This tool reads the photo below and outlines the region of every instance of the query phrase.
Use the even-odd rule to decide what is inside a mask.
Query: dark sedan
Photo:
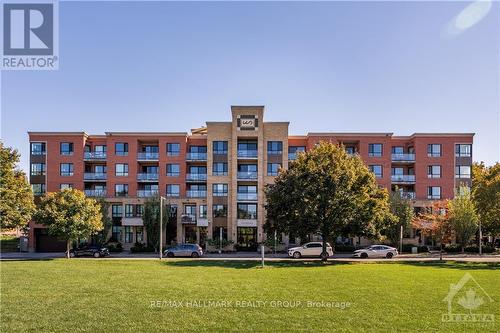
[[[91,257],[97,258],[109,256],[109,251],[106,247],[92,246],[85,246],[87,247],[83,247],[75,249],[71,249],[70,252],[70,257],[89,256],[93,256]]]

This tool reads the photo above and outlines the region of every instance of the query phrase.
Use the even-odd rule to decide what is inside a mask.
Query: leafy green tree
[[[326,247],[327,240],[333,240],[336,236],[349,234],[354,236],[379,237],[381,230],[387,227],[387,223],[392,223],[387,190],[379,188],[373,174],[368,169],[359,156],[349,155],[342,146],[322,142],[307,153],[299,154],[298,159],[291,163],[288,170],[281,170],[274,183],[266,187],[267,205],[267,220],[264,226],[268,234],[275,231],[297,235],[302,239],[311,234],[318,234],[322,236],[323,242],[322,260],[327,260]]]
[[[500,163],[496,163],[495,165],[488,167],[483,164],[485,163],[474,163],[472,170],[472,197],[475,203],[481,223],[482,229],[486,232],[496,236],[500,234]]]
[[[157,197],[153,197],[146,200],[144,204],[143,221],[144,225],[147,235],[147,245],[153,247],[157,252],[159,248],[160,213],[160,199]],[[169,218],[170,214],[168,213],[169,209],[169,206],[164,206],[163,213],[163,228],[168,230],[172,230],[171,226],[172,222]],[[167,234],[167,242],[169,238]]]
[[[440,245],[440,261],[442,261],[442,256],[444,243],[451,241],[451,226],[448,205],[448,200],[438,200],[433,202],[426,212],[420,215],[418,219],[415,220],[414,226],[419,229],[425,234],[430,234],[433,238],[438,240]]]
[[[57,237],[67,242],[67,257],[69,258],[70,245],[73,240],[84,239],[96,234],[103,229],[100,205],[93,199],[87,198],[82,191],[68,188],[61,191],[50,193],[43,197],[35,215],[37,221],[47,226],[49,234]]]
[[[463,253],[465,247],[476,233],[478,229],[478,217],[475,205],[471,198],[469,187],[461,186],[460,189],[454,199],[450,200],[448,204],[451,226],[455,233],[457,242],[461,247]]]
[[[407,230],[410,226],[414,218],[414,212],[409,200],[402,198],[399,192],[397,190],[390,194],[390,210],[395,220],[388,224],[390,226],[383,232],[387,237],[393,244],[397,244],[400,240],[401,226],[403,229],[403,231]]]
[[[19,162],[19,155],[17,151],[9,147],[5,147],[1,141],[0,143],[0,224],[0,228],[5,229],[9,229],[21,227],[25,227],[31,218],[35,210],[32,190],[27,180],[25,173],[18,169],[17,165]]]

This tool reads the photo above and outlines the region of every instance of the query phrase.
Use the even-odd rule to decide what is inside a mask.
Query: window
[[[167,197],[179,197],[180,195],[180,185],[178,184],[167,184],[167,191],[166,193]]]
[[[428,157],[440,157],[441,155],[441,144],[428,144]]]
[[[213,227],[213,235],[212,239],[218,241],[220,240],[222,233],[222,238],[223,240],[227,240],[227,228],[225,227]]]
[[[107,170],[106,167],[107,166],[101,165],[95,165],[94,168],[94,173],[101,174],[105,174]]]
[[[159,153],[159,148],[158,146],[154,146],[149,145],[145,146],[142,146],[142,152],[147,153]]]
[[[441,187],[428,187],[428,199],[441,199]]]
[[[31,174],[32,176],[45,175],[46,173],[46,167],[45,163],[32,163],[31,166]]]
[[[247,204],[239,203],[237,206],[237,218],[240,219],[257,219],[257,205],[255,204]]]
[[[115,175],[118,176],[128,176],[128,164],[115,164]]]
[[[37,196],[44,195],[46,192],[46,185],[44,184],[31,184],[32,188],[33,194]]]
[[[381,157],[382,155],[382,144],[374,143],[376,144],[369,144],[369,157]]]
[[[199,218],[207,218],[207,205],[200,205],[199,208]]]
[[[458,157],[471,157],[472,144],[456,144],[455,147],[455,156]]]
[[[401,167],[392,167],[391,171],[393,176],[402,176],[404,173],[404,169]]]
[[[167,164],[167,176],[172,177],[178,177],[180,174],[180,165],[178,164]]]
[[[128,154],[128,143],[118,142],[120,143],[115,143],[115,154],[118,156],[127,156]]]
[[[63,176],[73,176],[73,164],[71,163],[61,163],[60,166],[60,175]]]
[[[219,217],[227,217],[227,205],[219,204],[214,204],[213,207],[213,216],[214,218]]]
[[[237,199],[243,201],[254,201],[258,199],[257,188],[257,186],[253,185],[238,185],[237,190]]]
[[[112,207],[112,217],[122,217],[123,213],[123,206],[120,204],[113,204]]]
[[[227,154],[228,148],[228,142],[226,141],[214,141],[213,144],[213,154],[216,155],[223,155]]]
[[[189,146],[189,152],[192,153],[202,153],[202,154],[207,152],[207,147],[205,146]]]
[[[65,183],[61,183],[63,184],[60,184],[60,190],[68,189],[73,188],[72,184]]]
[[[98,145],[94,146],[94,152],[103,154],[106,153],[106,145]]]
[[[112,226],[112,240],[115,241],[120,241],[121,233],[121,226]]]
[[[115,196],[128,196],[128,184],[115,184]]]
[[[143,227],[136,226],[138,227],[135,228],[136,234],[136,242],[142,243],[144,240],[144,236]]]
[[[171,218],[175,220],[177,219],[177,206],[176,204],[172,204],[168,206],[169,208],[168,212],[170,217]]]
[[[46,153],[46,144],[42,142],[32,142],[31,145],[31,154],[34,155],[45,155]]]
[[[461,165],[459,166],[455,166],[455,178],[471,178],[471,167],[469,166]]]
[[[280,141],[268,141],[267,143],[267,147],[268,155],[281,155],[282,153],[282,142]]]
[[[370,165],[369,167],[370,171],[374,173],[376,178],[382,178],[383,176],[383,169],[382,165]]]
[[[133,241],[133,236],[132,227],[130,226],[126,226],[124,227],[125,231],[125,243],[132,243]]]
[[[277,163],[268,163],[267,168],[267,175],[270,176],[277,176],[280,168],[281,168],[281,164]]]
[[[126,204],[125,207],[125,217],[133,217],[134,215],[134,205],[132,204]]]
[[[346,146],[345,149],[346,153],[350,155],[354,155],[356,152],[356,151],[355,147],[351,146]]]
[[[73,155],[73,143],[65,142],[61,142],[60,145],[60,154],[63,155]]]
[[[393,146],[392,149],[392,154],[404,154],[404,147],[400,146]]]
[[[228,194],[228,185],[226,184],[213,184],[213,196],[227,196]]]
[[[196,205],[185,205],[184,208],[184,212],[185,214],[193,217],[196,218]]]
[[[144,207],[142,204],[137,204],[136,207],[136,216],[141,217],[143,215]]]
[[[167,156],[179,156],[180,154],[180,143],[167,143]]]
[[[213,165],[213,170],[212,172],[214,176],[224,176],[228,175],[228,164],[224,162],[214,162]]]
[[[288,149],[288,159],[291,160],[295,160],[297,157],[297,153],[304,152],[305,152],[306,148],[305,146],[289,146]]]
[[[441,178],[441,166],[439,165],[432,165],[428,166],[428,178]]]

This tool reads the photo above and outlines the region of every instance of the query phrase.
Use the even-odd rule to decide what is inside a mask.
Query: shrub
[[[465,252],[472,253],[479,253],[479,248],[477,245],[473,245],[465,248]],[[482,248],[482,253],[491,253],[495,252],[495,248],[489,245],[484,245]]]
[[[115,242],[117,243],[108,243],[107,247],[110,253],[111,252],[122,252],[123,250],[122,244],[119,242]]]
[[[461,252],[461,247],[459,245],[455,244],[446,244],[444,247],[444,251],[450,253],[456,253]]]
[[[208,239],[207,242],[208,245],[218,248],[222,245],[222,248],[224,248],[233,244],[234,244],[234,242],[230,240],[224,239],[223,238],[222,243],[221,245],[219,239]]]
[[[429,247],[425,245],[418,245],[418,246],[410,244],[403,244],[402,251],[405,253],[411,253],[413,247],[417,247],[417,253],[424,253],[429,252]]]
[[[138,242],[136,242],[133,247],[131,247],[130,251],[133,253],[150,252],[154,252],[154,248],[146,245],[146,244]]]
[[[355,250],[355,246],[346,244],[336,244],[334,247],[334,251],[337,252],[354,252]]]

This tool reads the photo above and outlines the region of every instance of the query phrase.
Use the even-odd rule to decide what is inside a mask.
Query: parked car
[[[179,244],[177,245],[172,247],[164,251],[164,255],[167,257],[190,257],[197,258],[202,256],[203,254],[203,249],[197,244]]]
[[[297,259],[303,257],[321,257],[323,246],[322,242],[309,242],[299,247],[295,247],[288,249],[288,256]],[[333,249],[328,242],[325,247],[329,257],[333,255]]]
[[[84,246],[84,247],[73,249],[70,250],[70,257],[87,256],[91,256],[95,258],[109,256],[109,251],[106,247],[94,246]]]
[[[387,258],[389,259],[397,255],[398,255],[398,250],[396,248],[387,246],[385,245],[373,245],[367,248],[354,251],[354,257],[363,258]]]

